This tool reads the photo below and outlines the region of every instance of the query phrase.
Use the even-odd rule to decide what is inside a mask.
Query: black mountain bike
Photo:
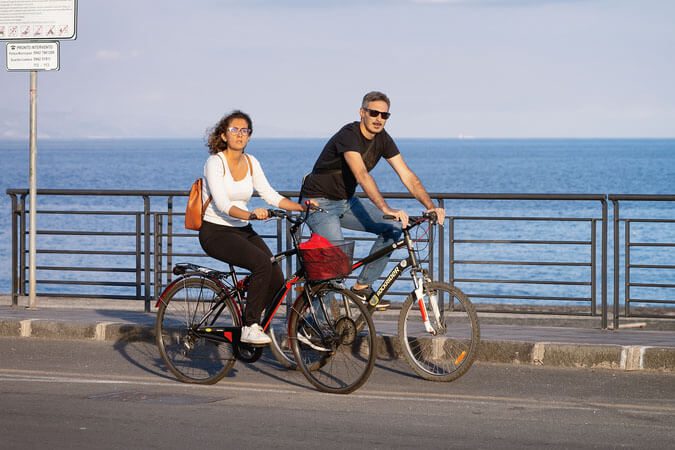
[[[478,319],[474,306],[466,295],[459,289],[444,282],[431,280],[427,270],[420,265],[420,250],[416,247],[423,244],[427,240],[412,238],[411,231],[424,236],[437,221],[436,213],[432,212],[416,217],[410,217],[409,225],[404,229],[402,239],[354,263],[352,270],[383,257],[398,249],[405,249],[408,253],[406,258],[399,261],[368,301],[368,309],[371,314],[392,285],[408,268],[412,277],[413,289],[404,302],[398,320],[398,337],[403,355],[410,366],[420,377],[433,381],[453,381],[467,372],[476,358],[480,339],[480,332]],[[366,322],[357,320],[357,325],[365,327]],[[341,290],[334,293],[336,297],[343,295]],[[393,216],[383,216],[387,219],[393,219]],[[425,231],[423,225],[428,227]]]
[[[279,263],[287,257],[298,255],[299,268],[276,294],[264,314],[261,325],[272,337],[271,352],[287,367],[296,364],[311,384],[323,392],[336,393],[350,393],[362,386],[367,380],[374,366],[376,355],[375,329],[366,306],[350,291],[340,286],[339,282],[347,273],[334,272],[326,279],[317,280],[307,276],[307,268],[311,269],[309,254],[299,249],[299,229],[306,220],[309,211],[295,218],[282,211],[270,210],[270,216],[284,218],[290,222],[293,248],[274,256],[273,260]],[[157,301],[156,338],[161,357],[178,380],[189,383],[212,384],[222,379],[232,368],[237,360],[249,363],[255,362],[261,357],[264,346],[255,346],[241,342],[242,312],[245,306],[247,277],[239,278],[232,266],[225,272],[189,263],[175,265],[173,272],[180,276],[165,288]],[[283,326],[273,320],[283,301],[296,284],[303,288],[292,306]],[[341,256],[338,266],[351,269],[352,242],[338,251]],[[322,264],[331,263],[323,259]]]

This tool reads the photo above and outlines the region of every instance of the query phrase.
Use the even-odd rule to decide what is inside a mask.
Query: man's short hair
[[[362,108],[366,108],[370,102],[377,101],[382,101],[386,102],[388,107],[390,107],[390,100],[387,95],[381,92],[377,91],[371,91],[366,94],[363,98],[362,103]]]

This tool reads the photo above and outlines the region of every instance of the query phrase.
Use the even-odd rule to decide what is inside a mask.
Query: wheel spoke
[[[411,368],[423,378],[434,381],[453,381],[468,371],[476,357],[480,338],[479,324],[473,305],[461,291],[444,283],[429,283],[424,292],[424,303],[434,332],[429,332],[424,325],[417,300],[410,296],[404,303],[399,320],[399,337],[403,353]]]
[[[296,360],[307,379],[322,392],[347,393],[352,392],[365,383],[373,368],[376,354],[375,347],[375,331],[371,319],[362,303],[352,293],[341,289],[328,288],[296,301],[291,319],[291,344]],[[364,317],[361,331],[353,317]]]
[[[160,354],[172,373],[182,382],[209,384],[217,382],[231,369],[235,362],[232,345],[228,343],[222,343],[197,335],[196,330],[208,320],[211,327],[225,327],[240,326],[240,319],[235,313],[228,299],[221,300],[219,286],[211,280],[201,277],[188,277],[172,285],[163,295],[164,300],[158,311],[155,330]],[[209,312],[214,315],[208,317]]]

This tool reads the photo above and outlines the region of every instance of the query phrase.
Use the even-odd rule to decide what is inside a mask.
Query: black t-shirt
[[[354,122],[344,126],[328,141],[316,162],[311,173],[305,178],[301,192],[302,198],[322,197],[337,200],[348,199],[354,195],[357,185],[356,180],[343,155],[347,151],[358,151],[362,155],[367,170],[371,172],[381,157],[390,158],[400,153],[395,143],[388,133],[384,130],[374,136],[373,140],[366,139],[360,131],[360,122]]]

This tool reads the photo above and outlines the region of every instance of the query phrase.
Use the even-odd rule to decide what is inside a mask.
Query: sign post
[[[29,198],[30,208],[29,221],[30,225],[29,232],[29,308],[33,309],[37,308],[36,291],[36,210],[37,202],[36,198],[37,182],[37,86],[37,71],[33,70],[30,74],[30,103],[29,158]]]
[[[77,0],[0,0],[0,40],[12,41],[7,43],[6,56],[6,66],[8,71],[30,71],[29,183],[29,224],[29,309],[37,309],[36,290],[36,237],[37,223],[36,219],[37,203],[36,195],[37,189],[37,70],[59,70],[59,40],[76,39],[77,9]]]

